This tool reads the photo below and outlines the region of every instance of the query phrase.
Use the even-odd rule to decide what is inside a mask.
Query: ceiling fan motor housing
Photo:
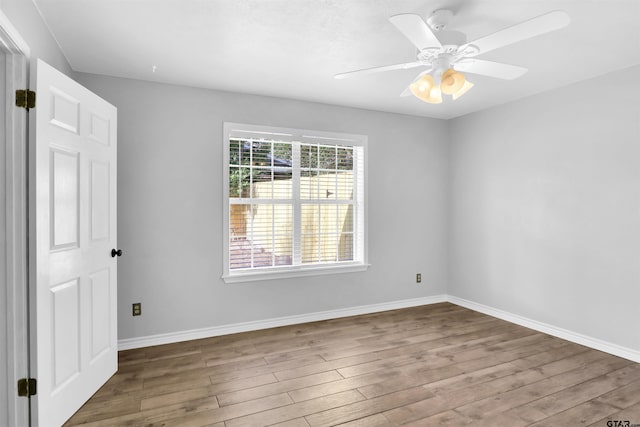
[[[441,73],[450,67],[458,59],[459,55],[458,49],[467,42],[467,38],[465,34],[459,31],[444,30],[455,14],[451,10],[445,9],[440,9],[432,12],[427,19],[427,23],[431,29],[437,33],[437,37],[442,47],[428,47],[419,51],[417,56],[418,60],[423,61],[428,64]]]
[[[459,31],[445,30],[438,33],[438,38],[443,46],[444,46],[446,50],[448,46],[452,46],[456,48],[466,43],[467,42],[467,38],[465,34]]]
[[[452,64],[454,59],[452,55],[447,53],[441,53],[437,58],[433,60],[432,64],[434,72],[438,75],[450,68]]]
[[[452,19],[454,15],[452,11],[447,9],[439,9],[432,12],[430,16],[427,19],[427,23],[433,30],[438,32],[444,30],[444,29]]]

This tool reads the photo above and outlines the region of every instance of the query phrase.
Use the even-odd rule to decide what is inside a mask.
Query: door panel
[[[53,369],[52,394],[58,392],[63,385],[80,373],[80,349],[79,324],[79,277],[70,281],[51,287],[51,303],[52,315],[51,332],[53,348],[52,353],[53,358],[52,365]]]
[[[42,61],[37,61],[37,105],[35,111],[35,137],[32,164],[32,195],[32,225],[36,242],[32,243],[33,273],[31,307],[32,364],[38,383],[38,391],[32,406],[32,419],[35,425],[60,426],[117,370],[117,260],[110,255],[111,248],[117,248],[116,117],[116,108]]]
[[[109,145],[110,135],[110,131],[109,120],[94,114],[91,114],[90,131],[90,137],[100,143],[104,145]]]
[[[79,184],[78,180],[79,170],[78,153],[51,148],[50,153],[51,210],[51,250],[62,250],[78,247],[79,217]]]
[[[109,238],[109,224],[110,220],[109,199],[110,194],[109,189],[110,177],[109,164],[104,162],[96,161],[91,161],[90,166],[90,217],[91,222],[90,229],[90,237],[93,242]]]
[[[110,273],[109,269],[104,269],[89,275],[90,282],[91,302],[91,311],[90,315],[92,331],[91,336],[92,340],[91,345],[91,363],[95,358],[100,357],[102,353],[110,348],[110,344],[109,339],[110,335],[111,315],[110,305],[103,303],[110,300],[110,290],[111,286]]]
[[[49,121],[51,124],[70,131],[77,134],[79,125],[80,116],[80,102],[69,94],[62,91],[54,86],[50,88],[51,94],[51,108],[49,112]]]

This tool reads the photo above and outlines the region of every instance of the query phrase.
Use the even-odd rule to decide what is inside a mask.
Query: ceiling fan
[[[379,72],[420,67],[426,67],[403,92],[401,96],[413,95],[425,102],[438,104],[442,102],[442,94],[449,94],[455,100],[472,88],[473,84],[466,79],[462,72],[509,80],[517,78],[527,72],[526,68],[518,66],[478,59],[477,56],[495,49],[562,28],[569,24],[570,18],[566,12],[558,10],[549,12],[467,43],[465,33],[445,29],[454,15],[451,10],[440,9],[433,12],[425,22],[418,14],[402,14],[391,16],[389,20],[418,50],[415,61],[358,70],[334,75],[338,79]]]

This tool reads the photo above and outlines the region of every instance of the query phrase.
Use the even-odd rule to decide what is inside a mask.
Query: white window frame
[[[369,267],[367,250],[368,244],[367,219],[367,208],[368,200],[367,193],[368,173],[367,160],[368,156],[367,147],[368,138],[364,135],[266,126],[226,122],[223,124],[222,165],[223,199],[223,211],[223,272],[222,279],[227,283],[247,282],[263,280],[365,271]],[[229,244],[230,240],[229,229],[229,161],[230,157],[229,148],[229,139],[235,137],[255,138],[261,134],[286,142],[316,143],[320,140],[346,145],[360,146],[364,148],[363,171],[364,182],[359,184],[360,196],[361,200],[357,204],[359,222],[355,224],[361,237],[361,245],[357,245],[355,257],[359,259],[350,262],[304,265],[282,266],[251,269],[233,270],[229,269]],[[298,235],[294,235],[294,244],[300,244]],[[300,205],[300,200],[294,200],[294,204]]]

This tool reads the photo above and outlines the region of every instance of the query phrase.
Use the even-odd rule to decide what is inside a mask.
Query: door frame
[[[28,203],[28,114],[26,109],[15,107],[15,89],[28,89],[30,48],[4,13],[0,9],[0,48],[6,59],[6,73],[5,90],[8,96],[5,97],[5,117],[6,129],[1,148],[6,154],[5,164],[0,164],[0,171],[5,177],[5,251],[6,273],[0,276],[0,285],[6,289],[5,306],[0,308],[6,315],[7,344],[6,351],[7,373],[7,412],[9,425],[29,425],[29,399],[17,396],[17,379],[29,377],[28,302],[28,222],[29,218]]]

